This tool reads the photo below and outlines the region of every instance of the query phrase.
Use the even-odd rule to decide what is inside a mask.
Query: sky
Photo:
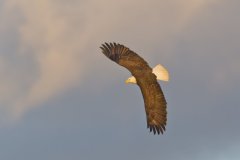
[[[141,1],[133,0],[83,0],[55,1],[43,0],[39,1],[25,0],[0,0],[0,129],[0,159],[9,160],[43,160],[75,160],[79,159],[90,160],[121,159],[184,160],[240,160],[240,129],[239,125],[240,117],[240,102],[239,98],[240,90],[240,44],[240,23],[239,10],[240,2],[236,0],[187,0],[181,1],[145,0]],[[166,67],[170,74],[170,82],[160,82],[167,101],[168,120],[166,130],[163,135],[154,135],[147,130],[143,100],[139,88],[135,85],[123,83],[131,75],[127,70],[109,60],[101,52],[100,45],[105,42],[115,42],[123,44],[143,57],[153,67],[159,63]]]

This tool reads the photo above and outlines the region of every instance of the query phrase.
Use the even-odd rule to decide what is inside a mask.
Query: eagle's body
[[[147,119],[147,127],[152,131],[159,134],[164,132],[167,120],[166,101],[160,86],[158,82],[157,81],[157,77],[153,72],[153,70],[144,59],[126,47],[122,45],[114,43],[104,43],[101,48],[104,54],[109,58],[120,65],[128,69],[134,77],[136,81],[136,83],[140,88],[144,99],[146,115]]]
[[[156,75],[157,80],[165,81],[169,81],[169,74],[166,68],[165,68],[160,64],[157,65],[152,69],[152,73]],[[127,83],[131,83],[136,84],[137,82],[135,77],[133,76],[129,77],[125,82]]]

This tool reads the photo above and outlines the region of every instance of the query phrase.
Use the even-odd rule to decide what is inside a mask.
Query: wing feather
[[[137,84],[140,88],[142,93],[145,105],[146,116],[147,120],[147,128],[149,128],[151,133],[153,131],[154,134],[162,134],[165,130],[165,128],[167,120],[167,112],[166,110],[167,104],[161,88],[158,82],[157,81],[156,77],[152,72],[152,68],[150,68],[147,62],[137,54],[132,51],[128,48],[120,44],[112,43],[108,44],[107,42],[100,47],[102,51],[108,58],[122,66],[128,69],[136,79],[137,80]]]

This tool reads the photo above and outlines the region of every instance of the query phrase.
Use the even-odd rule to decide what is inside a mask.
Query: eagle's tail
[[[158,65],[154,67],[152,72],[156,75],[158,80],[167,81],[169,81],[169,74],[166,68],[164,67],[160,64],[158,64]]]

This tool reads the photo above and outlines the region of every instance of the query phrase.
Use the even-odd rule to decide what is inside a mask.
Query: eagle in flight
[[[169,76],[168,72],[162,65],[158,65],[152,69],[144,59],[140,57],[140,56],[123,45],[114,43],[104,43],[101,47],[103,54],[113,61],[122,66],[126,68],[131,72],[132,76],[126,80],[126,83],[133,83],[137,84],[140,88],[143,96],[145,107],[147,122],[147,128],[150,128],[150,132],[160,134],[164,133],[167,120],[167,113],[166,109],[167,105],[164,95],[160,86],[157,80],[169,81]]]

